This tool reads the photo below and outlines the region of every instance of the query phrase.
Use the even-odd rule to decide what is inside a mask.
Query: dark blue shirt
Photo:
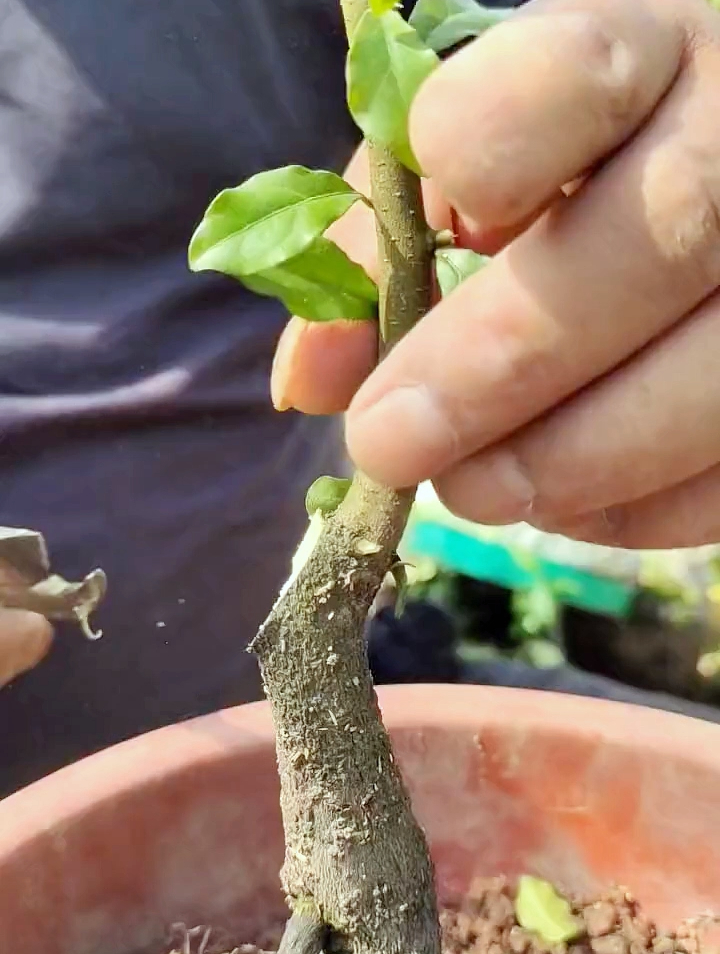
[[[0,0],[0,524],[34,528],[46,534],[55,571],[77,579],[98,564],[109,574],[110,593],[95,621],[106,633],[98,643],[86,642],[76,628],[60,627],[53,653],[42,665],[0,692],[0,794],[104,745],[162,724],[261,696],[256,666],[244,648],[270,607],[306,523],[304,490],[319,473],[338,473],[343,466],[337,421],[273,413],[268,394],[272,352],[286,317],[279,306],[220,276],[190,274],[185,258],[189,238],[213,195],[261,170],[290,163],[341,170],[359,139],[345,107],[344,70],[346,43],[336,0]]]
[[[255,663],[243,649],[272,603],[304,524],[303,492],[315,476],[342,466],[336,422],[272,412],[267,391],[272,350],[286,318],[279,306],[220,276],[190,274],[186,262],[187,241],[213,194],[263,169],[292,162],[341,170],[358,139],[343,102],[344,39],[336,0],[0,0],[0,524],[37,528],[47,536],[55,570],[76,579],[98,564],[109,574],[110,592],[96,620],[106,633],[98,643],[87,643],[74,628],[61,627],[50,659],[0,693],[0,794],[95,749],[154,726],[260,696]]]

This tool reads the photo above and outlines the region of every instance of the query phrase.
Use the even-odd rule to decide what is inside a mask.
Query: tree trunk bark
[[[366,656],[364,629],[370,606],[392,563],[412,505],[415,490],[397,491],[380,486],[358,473],[338,510],[320,520],[319,534],[303,564],[288,582],[254,642],[275,722],[286,850],[282,879],[293,912],[281,946],[281,954],[313,954],[322,948],[365,954],[439,954],[440,940],[433,871],[425,838],[414,817],[379,711]],[[370,143],[369,152],[373,204],[377,218],[381,331],[385,352],[430,308],[432,293],[432,243],[423,212],[420,181],[383,148]],[[349,36],[367,4],[367,0],[341,0]]]

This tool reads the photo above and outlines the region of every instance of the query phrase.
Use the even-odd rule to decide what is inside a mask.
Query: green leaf
[[[508,18],[513,9],[488,8],[472,0],[418,0],[409,21],[424,43],[434,51],[441,52],[471,37],[477,37],[496,24]]]
[[[536,934],[548,945],[560,944],[574,939],[581,933],[582,927],[578,919],[574,917],[569,903],[557,893],[549,882],[530,876],[524,875],[519,878],[515,904],[515,911],[518,922],[523,928]]]
[[[203,219],[192,238],[189,249],[189,264],[193,271],[211,270],[224,273],[237,278],[258,273],[281,264],[296,256],[305,249],[362,197],[334,172],[314,171],[295,165],[260,173],[252,177],[238,187],[222,191],[209,206]]]
[[[390,573],[394,579],[396,592],[395,615],[398,619],[404,612],[407,601],[409,589],[409,583],[407,571],[407,564],[399,559],[397,552],[394,556],[394,561],[390,567]]]
[[[385,13],[394,9],[400,5],[399,0],[370,0],[369,7],[374,16],[381,16]]]
[[[352,482],[349,478],[336,478],[328,476],[323,476],[316,479],[307,491],[305,502],[307,513],[311,517],[318,511],[324,515],[331,513],[343,502]]]
[[[514,617],[520,629],[519,636],[527,638],[536,638],[553,632],[557,626],[559,614],[559,604],[551,587],[539,579],[530,589],[514,591],[512,600]]]
[[[397,11],[390,11],[379,17],[366,10],[359,22],[351,40],[346,72],[349,108],[354,120],[367,138],[385,145],[407,167],[420,175],[419,166],[410,146],[408,134],[408,117],[411,104],[420,86],[440,62],[435,53],[423,44],[416,32]]]
[[[489,263],[490,257],[479,254],[471,250],[458,248],[450,248],[437,251],[435,256],[436,274],[442,297],[446,297],[467,278],[477,272]]]
[[[339,319],[371,319],[376,317],[378,294],[377,287],[361,266],[351,261],[335,243],[322,236],[297,256],[277,266],[253,275],[237,275],[249,289],[259,294],[279,298],[291,314],[312,321],[327,321]]]
[[[559,667],[566,663],[566,657],[561,647],[550,639],[532,638],[525,641],[515,655],[516,658],[538,669],[551,669]]]

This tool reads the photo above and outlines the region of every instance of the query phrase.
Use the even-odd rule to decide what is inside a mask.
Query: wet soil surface
[[[717,954],[717,948],[702,942],[707,928],[718,920],[709,916],[703,916],[685,922],[673,931],[663,931],[645,917],[635,899],[625,889],[615,888],[599,897],[569,899],[578,925],[578,937],[570,943],[548,946],[519,925],[515,915],[513,886],[505,879],[497,878],[478,882],[462,903],[446,906],[441,915],[443,954],[712,954]],[[176,926],[166,946],[156,954],[263,954],[277,950],[283,927],[279,924],[252,943],[233,946],[227,937],[209,927],[188,928]]]

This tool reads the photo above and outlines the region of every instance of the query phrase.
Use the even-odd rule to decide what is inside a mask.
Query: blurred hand
[[[43,617],[34,613],[11,609],[0,609],[0,687],[4,686],[18,676],[36,666],[46,655],[52,643],[53,633],[51,624]]]
[[[348,447],[357,465],[377,479],[399,487],[431,478],[450,509],[475,521],[503,523],[524,520],[577,538],[628,547],[674,547],[720,541],[720,121],[720,16],[703,0],[537,0],[450,59],[422,87],[410,118],[414,150],[429,177],[426,196],[435,227],[447,226],[447,202],[459,211],[462,243],[497,255],[489,266],[436,306],[375,371],[373,329],[363,324],[308,325],[293,319],[281,342],[273,376],[275,404],[317,414],[345,410]],[[374,236],[367,211],[356,206],[338,226],[335,237],[354,258],[373,270]],[[349,175],[363,187],[363,154],[354,161]]]

